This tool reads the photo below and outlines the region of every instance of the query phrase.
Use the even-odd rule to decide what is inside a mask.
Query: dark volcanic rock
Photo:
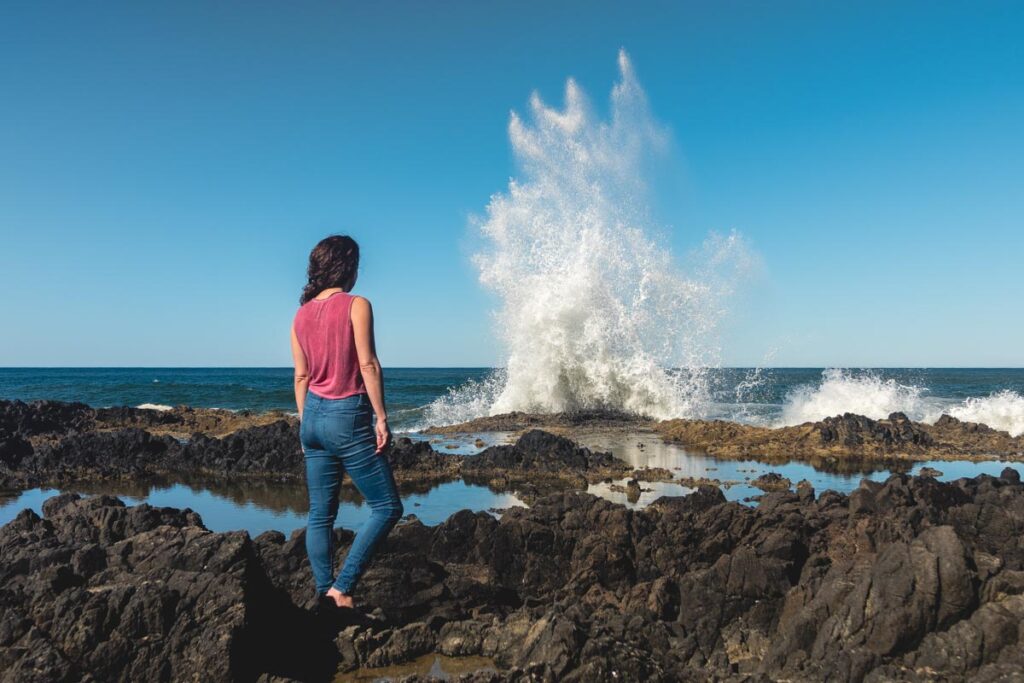
[[[0,604],[0,658],[4,681],[101,681],[252,680],[263,671],[293,675],[330,674],[337,653],[324,642],[318,651],[315,622],[268,583],[251,541],[245,532],[215,534],[205,530],[195,513],[145,505],[127,508],[116,499],[104,496],[83,500],[72,493],[46,501],[44,520],[27,510],[0,530]],[[301,650],[312,658],[304,665],[295,657],[282,662],[279,647],[295,646],[297,633],[310,639]]]
[[[219,437],[197,431],[186,438],[175,436],[183,426],[203,424],[216,432],[235,421],[245,425],[250,418],[220,414],[228,412],[177,407],[172,412],[122,407],[94,410],[85,405],[45,401],[32,403],[0,402],[0,487],[14,488],[109,478],[194,477],[200,475],[300,481],[304,478],[304,457],[300,443],[298,422],[292,419],[279,419],[243,427]],[[625,465],[608,454],[592,452],[567,439],[536,430],[524,435],[515,445],[492,447],[473,457],[438,453],[426,442],[399,437],[387,452],[397,482],[406,490],[424,490],[433,485],[458,478],[464,471],[470,479],[504,490],[521,490],[527,498],[562,488],[585,488],[588,481],[625,473]]]
[[[182,468],[242,474],[274,474],[300,476],[304,473],[304,459],[297,424],[282,419],[271,424],[241,429],[221,438],[211,438],[202,434],[196,434],[182,447],[181,460]]]
[[[461,457],[436,453],[427,441],[415,441],[405,437],[396,439],[385,455],[391,464],[395,478],[399,483],[408,482],[435,482],[451,480],[459,476]]]
[[[514,412],[477,418],[464,423],[442,426],[431,426],[423,431],[427,434],[470,434],[478,432],[518,432],[535,429],[558,432],[583,428],[596,428],[602,430],[610,428],[623,429],[630,431],[650,426],[650,418],[612,410],[592,409],[558,413],[532,413]]]
[[[674,480],[674,475],[670,470],[660,467],[650,467],[634,470],[630,476],[638,481],[651,482],[668,482]]]
[[[793,483],[789,479],[775,472],[769,472],[758,477],[750,482],[750,485],[766,492],[783,491],[787,491],[791,489]]]
[[[937,459],[984,459],[999,457],[1019,460],[1024,458],[1024,436],[1012,437],[1006,432],[944,416],[933,425],[914,422],[901,413],[893,413],[887,419],[877,420],[849,413],[799,425],[775,428],[746,425],[720,420],[668,420],[653,426],[664,440],[683,444],[719,457],[740,458],[757,457],[775,459],[801,458],[816,461],[833,458],[882,460],[896,457],[916,460]]]
[[[169,435],[158,436],[137,428],[76,433],[37,445],[33,452],[14,455],[0,444],[0,463],[9,475],[21,481],[23,485],[116,477],[142,477],[160,474],[188,474],[203,473],[297,478],[303,476],[303,456],[295,426],[284,420],[267,425],[243,429],[220,439],[198,434],[185,445]]]
[[[501,445],[488,448],[477,455],[468,458],[463,466],[463,471],[476,471],[491,470],[549,472],[557,473],[570,471],[595,472],[611,469],[626,471],[624,463],[605,452],[595,452],[580,446],[570,439],[539,430],[531,430],[520,437],[514,445]]]
[[[497,490],[515,490],[528,502],[545,493],[568,488],[585,489],[588,483],[612,477],[622,477],[631,469],[626,463],[605,452],[594,452],[577,444],[569,439],[539,430],[531,430],[522,435],[514,445],[492,446],[476,455],[463,457],[461,467],[462,478],[473,483],[485,483]]]
[[[18,469],[28,474],[30,478],[60,480],[75,478],[98,478],[109,476],[140,475],[152,469],[158,468],[176,455],[181,447],[172,437],[155,437],[141,429],[127,429],[114,432],[89,432],[68,436],[58,441],[38,446],[32,456],[22,460]]]
[[[225,411],[178,407],[171,412],[123,407],[94,410],[82,403],[0,401],[0,484],[24,487],[41,484],[112,477],[140,477],[161,474],[192,474],[202,472],[294,478],[301,476],[303,456],[299,442],[296,421],[288,419],[271,420],[269,415],[250,417]],[[238,429],[220,438],[197,432],[188,440],[174,437],[161,426],[172,425],[177,429],[190,424],[203,424],[216,430],[231,424],[244,424],[255,421],[259,424]]]
[[[932,437],[920,424],[912,422],[904,413],[892,413],[887,420],[876,420],[846,412],[842,416],[827,418],[814,424],[823,445],[839,444],[848,448],[857,449],[869,443],[886,449],[909,448],[926,448],[934,444]]]
[[[135,427],[79,431],[88,422],[78,414],[91,409],[77,404],[61,412],[58,408],[69,404],[40,403],[8,406],[8,421],[21,431],[0,434],[0,487],[22,487],[108,478],[194,477],[200,475],[300,481],[304,478],[304,459],[296,421],[282,420],[243,428],[218,438],[197,432],[185,440]],[[562,437],[536,431],[524,435],[515,445],[491,447],[477,456],[464,456],[438,453],[426,442],[400,438],[386,451],[398,483],[406,490],[418,490],[460,477],[464,470],[472,481],[481,481],[501,490],[522,490],[527,497],[562,488],[585,488],[588,481],[624,473],[626,466],[606,453],[594,453]],[[34,445],[20,434],[38,434],[41,429],[57,429],[59,415],[71,414],[70,425],[62,435],[54,432]],[[135,409],[105,409],[105,419],[131,424]],[[33,405],[43,412],[34,415]],[[161,411],[141,411],[159,415]]]
[[[301,606],[310,603],[311,582],[301,531],[287,540],[282,534],[209,533],[193,513],[142,506],[127,508],[114,498],[61,496],[45,503],[46,520],[26,511],[0,531],[0,656],[5,680],[251,680],[261,675],[327,681],[331,672],[406,662],[428,653],[492,657],[500,672],[474,676],[474,680],[659,681],[700,680],[755,681],[1005,680],[1024,668],[1024,489],[1015,470],[996,478],[985,476],[948,483],[896,474],[884,483],[867,482],[850,497],[827,491],[817,497],[782,491],[765,494],[758,509],[727,502],[717,488],[702,487],[688,497],[661,498],[638,512],[583,493],[563,492],[539,498],[531,508],[510,508],[499,521],[484,513],[459,512],[434,528],[410,520],[396,526],[362,582],[358,598],[377,611],[317,627]],[[336,531],[339,561],[351,543],[352,532]]]
[[[275,411],[264,413],[178,406],[168,410],[160,410],[123,406],[94,409],[84,403],[44,400],[31,402],[0,400],[0,435],[16,434],[24,438],[47,436],[58,436],[96,430],[115,430],[131,428],[141,428],[156,434],[186,437],[197,431],[212,436],[221,436],[246,427],[263,425],[283,419],[297,423],[297,419]]]
[[[27,438],[42,435],[62,435],[91,429],[94,425],[93,410],[85,403],[69,403],[49,400],[28,402],[0,400],[0,437],[12,435]]]
[[[219,437],[250,427],[259,427],[283,420],[298,425],[298,418],[279,411],[257,412],[246,410],[235,411],[221,409],[180,406],[161,410],[120,406],[95,410],[95,422],[98,427],[106,429],[142,428],[157,434],[164,434],[184,438],[196,433]]]

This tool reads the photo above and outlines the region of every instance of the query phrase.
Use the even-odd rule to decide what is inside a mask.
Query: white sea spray
[[[508,131],[519,171],[505,192],[493,195],[484,215],[473,223],[487,245],[473,257],[483,285],[497,294],[501,303],[495,315],[495,331],[506,353],[503,370],[485,382],[463,386],[429,406],[424,417],[428,424],[442,424],[511,411],[552,412],[586,409],[613,409],[660,418],[702,415],[709,402],[709,370],[720,364],[716,329],[735,281],[750,261],[745,243],[737,233],[709,236],[691,255],[686,272],[675,263],[667,245],[654,236],[663,230],[651,220],[645,176],[651,156],[666,150],[667,132],[654,121],[627,54],[619,53],[620,80],[612,90],[609,121],[600,121],[577,84],[571,78],[566,84],[564,109],[547,106],[536,93],[530,98],[531,120],[512,114]]]

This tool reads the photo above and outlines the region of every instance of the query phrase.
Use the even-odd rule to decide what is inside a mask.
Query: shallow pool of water
[[[268,530],[279,530],[287,535],[305,526],[308,503],[303,485],[235,482],[230,486],[221,486],[211,482],[169,483],[136,484],[103,483],[54,489],[29,489],[0,498],[0,524],[5,524],[26,508],[31,508],[40,514],[43,501],[62,492],[75,492],[82,495],[105,494],[119,496],[128,506],[144,502],[150,505],[192,509],[200,514],[206,527],[214,531],[245,530],[254,536]],[[408,493],[402,496],[406,515],[413,514],[425,524],[434,525],[444,521],[455,511],[467,508],[476,511],[486,511],[524,504],[514,495],[494,492],[485,487],[455,481],[438,485],[425,492]],[[346,486],[342,491],[337,526],[357,530],[369,518],[370,511],[358,493]]]
[[[948,481],[985,474],[997,476],[1007,467],[1014,467],[1024,475],[1024,464],[999,461],[953,461],[895,462],[845,461],[841,463],[842,472],[830,471],[805,462],[766,463],[753,460],[726,460],[687,450],[677,445],[664,443],[654,434],[631,435],[584,434],[577,437],[578,441],[595,450],[609,451],[637,468],[656,467],[668,469],[676,477],[709,478],[733,484],[722,486],[726,499],[745,502],[764,493],[748,483],[765,473],[776,472],[791,480],[794,486],[801,480],[809,481],[818,495],[828,489],[848,493],[858,487],[863,478],[882,482],[895,472],[916,474],[926,466],[942,472],[938,479]],[[607,482],[590,486],[588,491],[633,508],[644,507],[662,495],[686,495],[693,490],[673,482],[639,482],[642,490],[638,501],[629,501],[626,492],[613,490]],[[612,482],[616,486],[623,486],[628,478]]]
[[[334,679],[334,683],[389,683],[409,676],[416,675],[444,681],[454,680],[463,675],[480,672],[495,672],[496,668],[492,660],[480,656],[462,657],[452,657],[441,655],[427,654],[411,662],[386,667],[363,669],[341,674]]]
[[[1009,465],[1024,473],[1024,464],[995,461],[871,462],[847,461],[811,464],[804,462],[765,463],[752,460],[722,460],[663,442],[654,434],[620,435],[596,433],[580,433],[573,438],[593,449],[608,451],[636,467],[660,467],[669,470],[675,477],[711,478],[721,481],[726,499],[754,504],[753,498],[764,493],[748,483],[767,472],[777,472],[795,483],[807,479],[818,494],[828,489],[846,493],[856,488],[864,477],[883,482],[894,470],[914,474],[927,466],[942,472],[941,481],[986,474],[997,475]],[[254,535],[274,529],[289,534],[304,527],[308,506],[304,485],[236,479],[201,478],[187,481],[111,482],[78,485],[62,489],[34,489],[0,495],[0,525],[12,520],[24,507],[41,512],[42,501],[65,490],[85,495],[102,493],[119,496],[128,505],[147,502],[151,505],[193,509],[201,515],[206,526],[215,531],[243,529]],[[494,492],[486,487],[457,481],[403,493],[406,514],[414,514],[426,525],[437,525],[458,510],[491,511],[524,504],[512,494]],[[623,489],[627,478],[615,482],[592,485],[588,491],[633,508],[641,508],[663,495],[686,495],[693,490],[675,482],[641,482],[641,494],[633,501]],[[470,455],[491,444],[509,442],[511,434],[493,433],[429,438],[438,452]],[[369,510],[355,489],[343,487],[337,526],[357,530],[369,516]]]

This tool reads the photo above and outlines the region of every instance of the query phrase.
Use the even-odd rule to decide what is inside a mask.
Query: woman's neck
[[[329,288],[321,291],[314,299],[318,300],[326,298],[336,293],[344,291],[341,287],[335,287],[333,288]]]

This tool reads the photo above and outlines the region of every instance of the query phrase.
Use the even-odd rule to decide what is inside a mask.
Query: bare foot
[[[352,597],[344,594],[333,587],[327,591],[326,595],[333,600],[339,608],[354,608],[354,602]]]

